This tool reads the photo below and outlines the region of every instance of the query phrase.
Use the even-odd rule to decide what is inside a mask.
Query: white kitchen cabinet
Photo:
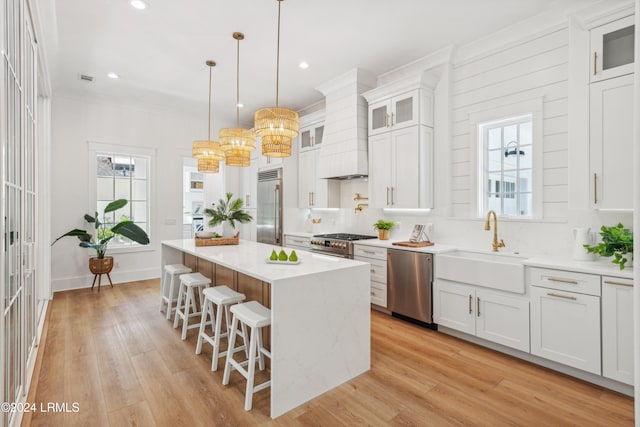
[[[240,233],[240,239],[246,240],[257,241],[257,227],[256,223],[257,219],[257,209],[244,209],[248,214],[252,216],[253,220],[248,223],[242,224],[237,224],[236,228]]]
[[[335,208],[340,207],[340,186],[338,181],[325,179],[318,177],[318,165],[320,157],[320,150],[308,150],[299,153],[298,158],[298,166],[299,170],[298,177],[298,206],[301,208]]]
[[[591,67],[590,69],[591,81],[594,82],[616,77],[634,72],[634,16],[629,16],[592,29],[590,32],[591,42]]]
[[[434,309],[434,323],[506,346],[527,352],[529,351],[529,299],[498,292],[486,290],[475,286],[441,279],[435,279],[433,287]]]
[[[324,122],[319,122],[304,127],[300,129],[299,137],[300,147],[300,152],[310,149],[315,149],[319,148],[323,141],[324,129]]]
[[[310,237],[305,237],[294,235],[288,235],[286,233],[284,237],[285,245],[283,246],[294,249],[309,250],[310,244]]]
[[[602,376],[607,377],[630,385],[634,385],[634,353],[633,322],[633,281],[628,279],[602,276]]]
[[[428,89],[417,89],[370,103],[369,108],[369,136],[371,136],[420,124],[429,126],[433,126],[433,92]]]
[[[634,119],[633,82],[633,74],[590,84],[590,187],[591,200],[595,208],[610,210],[632,210],[633,168],[633,123]]]
[[[241,171],[241,197],[243,198],[244,208],[247,209],[257,209],[257,182],[258,164],[259,160],[257,155],[253,156],[256,151],[252,152],[251,163],[249,167],[243,167]]]
[[[370,263],[371,297],[371,304],[387,309],[387,252],[386,248],[379,248],[356,244],[354,247],[354,260]]]
[[[592,288],[589,281],[584,285],[588,288],[578,289],[587,275],[556,270],[551,281],[546,281],[543,288],[539,283],[531,283],[530,291],[531,305],[531,353],[535,355],[596,374],[601,375],[600,336],[600,297],[599,289]],[[597,295],[567,291],[573,286],[578,290],[591,293],[597,290]],[[543,269],[531,268],[533,277],[542,276],[535,272]]]
[[[381,208],[433,208],[433,129],[427,126],[417,125],[369,137],[370,201],[372,207]]]

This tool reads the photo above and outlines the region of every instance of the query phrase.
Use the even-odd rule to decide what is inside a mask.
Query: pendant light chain
[[[211,130],[211,103],[212,81],[212,67],[213,66],[209,65],[209,78],[208,97],[209,95],[208,102],[208,141],[211,141],[211,136],[210,138]]]
[[[240,101],[239,93],[240,83],[239,66],[240,62],[240,38],[238,38],[237,41],[237,55],[236,72],[237,76],[236,93],[236,128],[240,128],[239,121],[239,115],[240,109],[239,105]]]
[[[280,24],[281,8],[281,4],[282,0],[278,0],[278,9],[277,32],[277,56],[276,79],[276,101],[275,106],[278,107],[279,105],[279,74],[280,52]]]

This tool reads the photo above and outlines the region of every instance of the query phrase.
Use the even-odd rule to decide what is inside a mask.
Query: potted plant
[[[67,236],[76,236],[80,241],[79,246],[96,250],[96,257],[90,258],[89,266],[92,274],[109,274],[113,267],[113,257],[104,257],[109,243],[115,236],[121,236],[143,245],[147,245],[150,241],[147,233],[132,221],[125,217],[113,225],[108,225],[106,215],[123,207],[128,203],[126,199],[118,199],[108,204],[105,208],[101,222],[97,211],[94,216],[86,214],[84,216],[85,221],[93,225],[94,229],[92,233],[81,229],[74,229],[62,235],[53,241],[52,246],[59,240]]]
[[[228,192],[225,199],[220,199],[217,205],[214,203],[212,208],[205,209],[205,214],[211,218],[208,223],[209,226],[214,227],[220,224],[223,224],[223,237],[233,237],[235,233],[235,228],[236,222],[243,224],[253,220],[252,216],[243,210],[243,201],[240,197],[233,200],[233,194]]]
[[[602,226],[600,234],[603,241],[594,246],[586,244],[584,246],[589,253],[593,253],[603,257],[609,257],[613,256],[612,263],[619,265],[621,271],[627,266],[631,266],[633,257],[633,234],[631,230],[624,228],[623,224],[620,223],[615,226]]]
[[[373,225],[374,229],[378,230],[379,238],[381,240],[388,240],[389,238],[390,229],[395,225],[395,223],[391,221],[385,221],[381,219],[380,219]]]

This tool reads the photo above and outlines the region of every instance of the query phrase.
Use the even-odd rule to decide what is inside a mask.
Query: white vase
[[[223,237],[228,238],[233,238],[236,232],[235,228],[231,226],[228,222],[225,221],[223,224]]]
[[[625,268],[631,268],[633,265],[633,253],[627,253],[623,255],[622,254],[623,258],[626,258],[627,260],[624,265]]]

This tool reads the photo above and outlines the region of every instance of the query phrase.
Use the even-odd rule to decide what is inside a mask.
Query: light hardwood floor
[[[372,311],[372,366],[370,371],[272,421],[269,416],[269,390],[254,394],[253,411],[243,411],[245,381],[235,372],[228,387],[221,386],[222,371],[210,372],[211,347],[205,344],[202,355],[194,355],[197,329],[190,330],[186,341],[180,341],[180,335],[158,310],[159,280],[149,280],[101,288],[101,294],[84,290],[56,293],[48,311],[44,345],[40,347],[39,368],[28,401],[37,403],[58,402],[79,403],[79,413],[39,412],[25,415],[23,426],[245,426],[254,425],[299,426],[403,425],[408,426],[496,426],[507,425],[552,426],[570,425],[591,426],[633,425],[633,400],[628,397],[493,351]]]

